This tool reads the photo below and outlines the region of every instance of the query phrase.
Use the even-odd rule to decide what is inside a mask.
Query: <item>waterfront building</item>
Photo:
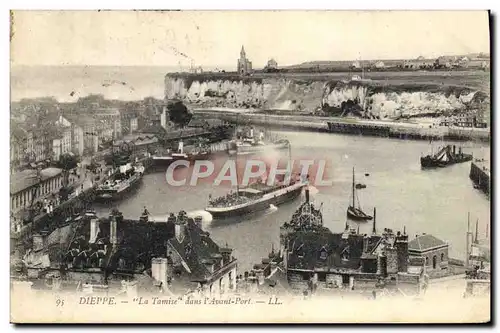
[[[448,259],[449,245],[445,242],[432,235],[426,234],[421,234],[407,244],[410,257],[419,257],[424,258],[426,270],[430,272],[437,270],[444,270],[448,268]]]
[[[154,151],[159,147],[159,143],[158,138],[153,134],[149,134],[137,133],[123,136],[121,140],[114,141],[114,146],[116,149],[127,150],[135,154],[145,154],[150,153]]]
[[[62,185],[63,177],[61,169],[55,168],[49,168],[41,170],[24,170],[16,173],[11,176],[10,189],[11,213],[15,215],[22,210],[31,207],[31,205],[45,198],[58,193]]]
[[[252,62],[248,59],[247,59],[245,50],[243,45],[240,52],[240,58],[238,59],[237,66],[237,70],[240,75],[247,75],[252,73]]]
[[[441,126],[450,126],[463,127],[482,128],[486,128],[487,124],[484,118],[484,110],[475,109],[477,110],[470,110],[459,112],[457,112],[450,116],[444,118],[440,123]]]

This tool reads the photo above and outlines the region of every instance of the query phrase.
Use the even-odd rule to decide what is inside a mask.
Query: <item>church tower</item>
[[[240,58],[238,59],[237,66],[237,70],[240,75],[247,75],[252,72],[252,64],[246,57],[246,53],[243,45],[240,52]]]

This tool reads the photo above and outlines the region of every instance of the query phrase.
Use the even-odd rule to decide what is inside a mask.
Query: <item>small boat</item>
[[[352,201],[350,205],[348,206],[347,211],[347,217],[353,220],[359,221],[363,221],[372,220],[373,217],[365,213],[361,208],[359,204],[359,199],[357,199],[356,188],[355,178],[354,167],[353,169],[352,190]]]
[[[463,153],[461,146],[457,154],[456,150],[456,146],[447,145],[439,150],[435,155],[430,154],[420,158],[421,166],[423,168],[431,168],[444,167],[458,163],[461,163],[473,160],[473,155]]]
[[[365,173],[365,177],[366,175],[367,177],[371,175],[369,173]]]
[[[363,189],[367,187],[365,184],[363,184],[359,183],[355,185],[356,189]]]

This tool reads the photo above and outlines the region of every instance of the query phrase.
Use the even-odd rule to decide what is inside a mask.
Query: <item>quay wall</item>
[[[238,124],[251,124],[270,127],[283,128],[308,131],[321,131],[341,134],[366,135],[404,139],[418,139],[427,140],[431,139],[460,140],[470,140],[490,142],[490,133],[488,129],[470,128],[436,127],[430,127],[412,123],[403,123],[349,119],[330,117],[296,116],[272,115],[266,115],[257,113],[245,112],[232,112],[201,110],[197,110],[194,112],[209,117],[213,117]]]
[[[486,194],[490,194],[490,173],[489,166],[483,161],[475,161],[471,163],[471,167],[469,176],[472,181]]]
[[[384,119],[388,119],[401,116],[415,116],[433,113],[450,113],[480,108],[489,111],[489,88],[484,85],[463,86],[463,82],[467,82],[468,74],[430,79],[424,74],[413,73],[411,78],[399,77],[393,73],[388,73],[383,77],[376,77],[372,80],[351,80],[350,73],[342,73],[336,76],[311,75],[307,77],[294,77],[283,75],[263,75],[255,74],[249,77],[242,77],[235,74],[223,73],[204,73],[200,74],[180,73],[168,73],[164,80],[165,88],[164,93],[166,99],[179,99],[185,103],[199,107],[225,107],[245,109],[288,111],[299,113],[321,110],[330,114],[340,114],[346,110]],[[487,74],[482,73],[479,81],[490,82]]]

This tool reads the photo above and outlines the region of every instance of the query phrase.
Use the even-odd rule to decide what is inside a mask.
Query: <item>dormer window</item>
[[[320,250],[320,259],[322,260],[326,260],[328,256],[328,254],[327,250],[325,246],[323,246]]]
[[[350,259],[349,246],[345,247],[341,253],[341,257],[343,261],[348,261]]]

